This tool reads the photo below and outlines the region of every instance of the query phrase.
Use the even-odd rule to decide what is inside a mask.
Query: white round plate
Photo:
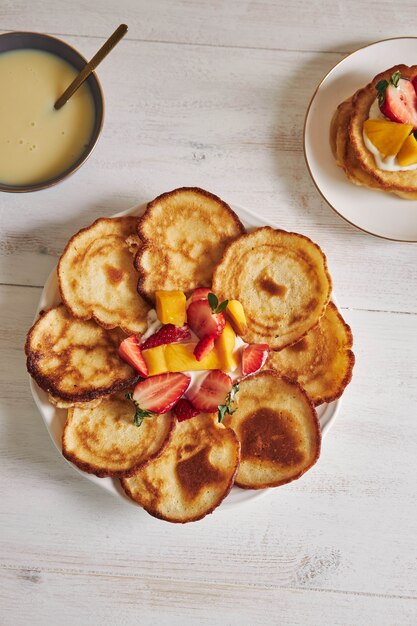
[[[312,178],[321,195],[340,216],[353,225],[370,234],[395,241],[417,242],[417,201],[404,200],[392,194],[361,187],[349,182],[341,168],[337,166],[331,151],[329,139],[330,122],[338,105],[368,83],[379,73],[397,64],[417,65],[417,38],[406,37],[379,41],[360,49],[346,57],[329,72],[317,87],[307,111],[304,130],[304,150],[306,162]]]
[[[57,449],[61,453],[62,449],[61,440],[67,414],[66,410],[57,408],[49,402],[47,393],[40,388],[32,378],[30,378],[30,386],[33,397],[45,423],[47,429]],[[38,319],[40,311],[57,305],[61,301],[59,292],[56,271],[56,267],[51,273],[44,286],[34,320]],[[118,479],[102,478],[81,471],[62,456],[62,457],[75,471],[119,498],[136,506],[136,503],[127,497]],[[233,487],[229,495],[220,506],[220,510],[226,510],[237,505],[252,501],[270,492],[270,489],[258,490],[249,490]],[[340,407],[341,399],[329,404],[325,404],[317,408],[322,434],[326,434]],[[245,209],[234,209],[247,229],[267,225],[265,222]],[[128,215],[142,215],[146,205],[141,205],[117,214],[112,217]]]

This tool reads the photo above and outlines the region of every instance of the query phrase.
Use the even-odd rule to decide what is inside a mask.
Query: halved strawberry
[[[187,389],[190,383],[190,377],[182,373],[175,373],[169,372],[149,377],[145,380],[139,382],[134,389],[133,393],[127,394],[128,398],[132,400],[135,404],[137,409],[134,420],[136,425],[140,425],[144,417],[148,417],[152,414],[162,414],[166,413],[172,409]]]
[[[207,300],[196,300],[198,301],[191,302],[187,310],[187,318],[188,324],[198,337],[202,338],[208,335],[216,337],[220,336],[225,326],[225,317],[223,313],[212,313],[212,310]]]
[[[143,350],[159,346],[160,345],[189,340],[191,336],[188,326],[178,327],[173,324],[166,324],[161,327],[142,344],[141,348]]]
[[[119,356],[130,365],[144,377],[148,377],[148,369],[145,361],[142,355],[138,337],[136,335],[132,335],[125,339],[120,345],[118,351]]]
[[[211,291],[211,289],[203,287],[195,289],[190,298],[190,303],[195,301],[202,300],[207,300],[208,295]]]
[[[199,410],[194,408],[190,402],[186,398],[181,398],[174,407],[173,411],[179,422],[189,419],[199,414]]]
[[[415,130],[417,127],[417,95],[413,83],[407,79],[401,78],[399,72],[395,72],[391,77],[389,81],[381,80],[376,86],[378,93],[379,106],[382,113],[389,119],[397,123],[412,124]]]
[[[217,337],[218,336],[212,335],[206,335],[198,342],[195,348],[193,353],[197,361],[200,361],[211,352],[214,347],[214,343]]]
[[[263,366],[267,358],[269,352],[269,348],[268,344],[252,344],[245,347],[242,356],[242,361],[241,365],[242,373],[244,376],[257,372]]]
[[[231,378],[220,370],[211,370],[197,387],[190,390],[188,394],[188,398],[193,406],[200,411],[205,412],[217,412],[219,405],[225,404],[228,395],[232,389],[232,382]]]

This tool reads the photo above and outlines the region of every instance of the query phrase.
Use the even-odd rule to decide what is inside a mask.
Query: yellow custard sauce
[[[0,53],[0,182],[9,185],[26,185],[48,181],[62,173],[80,157],[89,141],[93,130],[95,114],[93,97],[88,86],[84,84],[59,111],[54,109],[55,102],[77,75],[77,70],[61,58],[51,53],[32,49],[14,51]]]

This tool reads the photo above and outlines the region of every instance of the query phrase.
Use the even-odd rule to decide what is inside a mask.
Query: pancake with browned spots
[[[212,288],[220,300],[229,299],[238,299],[244,308],[248,328],[242,339],[249,343],[267,343],[273,349],[281,349],[297,341],[316,325],[324,312],[330,297],[331,289],[331,280],[327,268],[326,258],[320,247],[303,235],[274,229],[270,227],[263,227],[241,237],[229,245],[214,274]]]
[[[170,442],[159,457],[149,463],[133,477],[122,480],[122,485],[128,495],[152,515],[171,522],[183,523],[198,520],[214,510],[230,491],[238,465],[240,447],[236,436],[232,430],[217,422],[217,415],[202,413],[197,416],[177,424]]]
[[[150,301],[154,300],[155,290],[182,290],[187,294],[198,287],[210,287],[214,268],[219,261],[227,244],[244,232],[244,227],[237,216],[227,204],[215,195],[198,188],[180,188],[163,194],[148,204],[147,208],[138,225],[138,233],[145,245],[140,248],[136,256],[135,264],[139,273],[138,288],[139,292]]]
[[[104,398],[98,407],[74,408],[69,410],[62,440],[62,452],[67,459],[84,471],[103,477],[107,476],[116,477],[130,476],[146,463],[159,455],[168,442],[175,424],[175,420],[171,413],[145,418],[139,428],[134,423],[135,405],[125,397],[124,392]]]
[[[241,459],[235,482],[239,487],[255,489],[279,486],[297,479],[315,464],[320,454],[321,435],[317,414],[311,401],[299,384],[277,374],[277,372],[265,370],[241,380],[238,401],[238,409],[231,415],[226,415],[222,423],[234,429],[241,444]]]
[[[325,402],[330,402],[340,397],[352,377],[352,371],[354,363],[354,356],[351,350],[353,341],[351,330],[337,309],[334,303],[330,302],[318,325],[297,343],[278,352],[271,350],[265,367],[275,369],[278,373],[298,382],[305,390],[313,402],[317,406]]]
[[[93,319],[101,326],[108,329],[119,327],[127,333],[143,333],[147,327],[147,314],[149,306],[136,291],[138,275],[134,267],[134,254],[141,245],[136,233],[138,218],[131,216],[116,218],[100,218],[90,226],[81,230],[70,239],[58,264],[58,280],[62,300],[74,316],[84,320]]]
[[[119,329],[105,330],[91,320],[85,321],[74,319],[62,304],[45,312],[28,332],[25,348],[27,359],[27,369],[39,386],[53,396],[55,400],[60,400],[70,405],[94,400],[103,396],[132,386],[139,378],[136,372],[118,356],[118,348],[125,336]]]

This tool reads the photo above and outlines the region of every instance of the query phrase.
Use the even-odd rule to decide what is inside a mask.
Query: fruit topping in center
[[[186,320],[186,295],[181,291],[167,291],[161,290],[155,292],[155,304],[157,316],[159,320],[162,324],[173,324],[177,326],[183,326]]]
[[[269,348],[268,344],[251,344],[246,347],[243,352],[242,357],[241,369],[244,376],[254,373],[261,369],[265,363],[269,352]]]
[[[160,328],[141,345],[141,349],[144,350],[158,346],[163,344],[167,344],[175,342],[186,341],[191,339],[191,335],[188,326],[179,327],[172,324],[166,324]]]
[[[224,404],[228,395],[232,388],[232,381],[230,377],[220,370],[213,370],[206,375],[200,384],[190,390],[188,394],[188,398],[193,406],[200,411],[205,412],[217,412],[218,406]]]
[[[417,164],[417,141],[414,134],[410,134],[405,141],[397,155],[397,161],[400,166],[405,167],[411,165]]]
[[[396,71],[391,77],[389,81],[385,80],[379,81],[376,86],[380,110],[387,118],[395,122],[405,124],[411,124],[415,130],[417,127],[417,95],[413,84],[410,80],[400,77],[400,72]]]
[[[139,344],[139,339],[136,335],[132,335],[125,339],[120,345],[118,350],[119,356],[136,370],[144,377],[148,377],[148,370],[147,365],[142,354],[141,348]]]
[[[178,402],[174,407],[173,411],[179,422],[189,419],[197,415],[201,412],[194,408],[190,402],[186,398],[181,398]]]
[[[195,334],[200,338],[207,336],[219,337],[223,330],[225,325],[225,317],[222,311],[227,307],[227,300],[219,305],[217,298],[214,294],[208,293],[209,299],[197,300],[191,302],[187,310],[187,318],[188,324]],[[212,300],[209,296],[213,296]]]
[[[133,393],[128,393],[126,397],[134,402],[136,409],[136,413],[134,417],[134,423],[139,427],[145,417],[149,417],[153,414],[164,414],[171,410],[188,388],[190,383],[190,377],[182,373],[176,373],[168,372],[148,378],[139,382],[134,389]]]

